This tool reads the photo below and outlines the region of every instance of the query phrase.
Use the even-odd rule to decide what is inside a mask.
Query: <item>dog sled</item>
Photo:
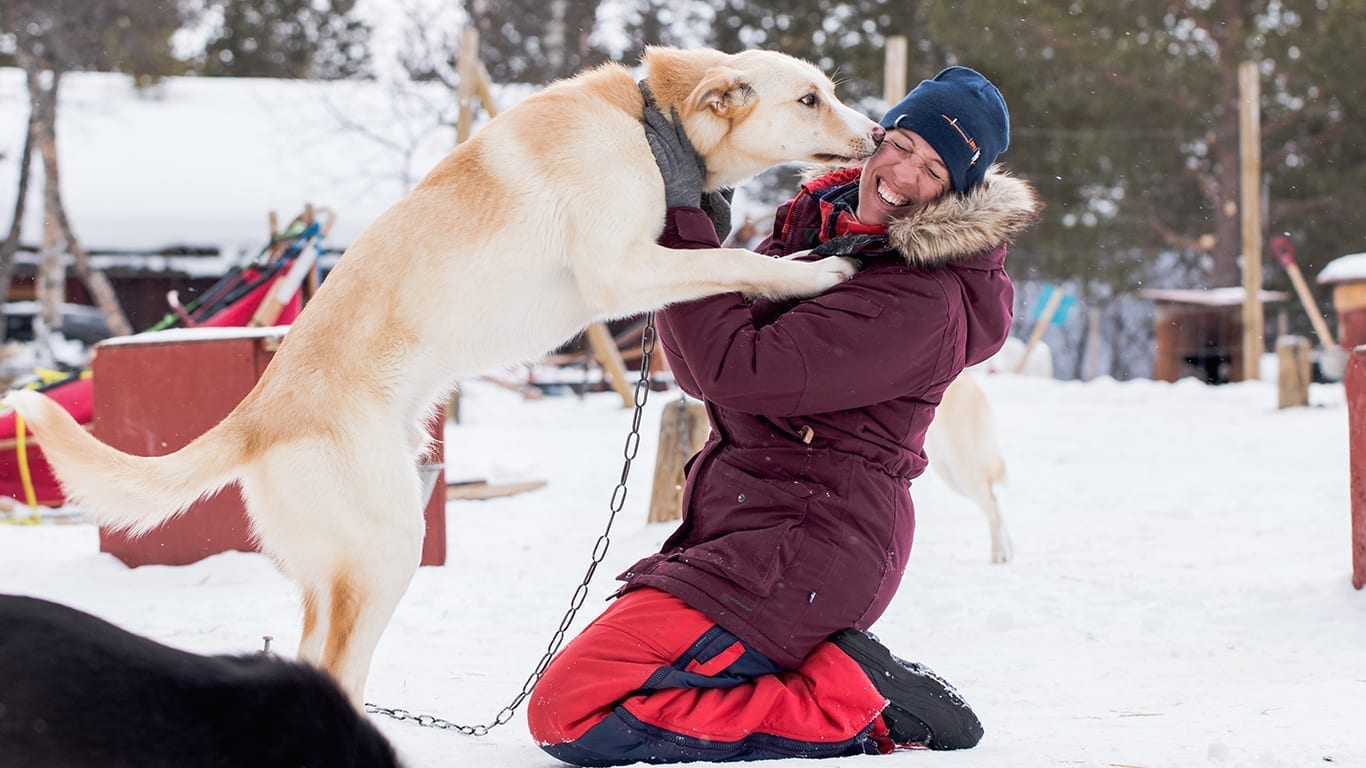
[[[330,211],[325,211],[321,221],[310,206],[281,231],[272,234],[270,241],[246,263],[237,266],[192,302],[183,305],[174,291],[167,296],[170,309],[163,319],[143,333],[179,328],[290,325],[302,309],[306,293],[315,289],[320,279],[318,257],[322,241],[334,220]],[[40,448],[29,433],[19,434],[16,413],[11,409],[0,410],[0,495],[31,506],[61,506],[66,499]],[[82,425],[89,429],[94,417],[93,380],[89,367],[75,372],[42,375],[27,387],[41,391],[68,411]]]

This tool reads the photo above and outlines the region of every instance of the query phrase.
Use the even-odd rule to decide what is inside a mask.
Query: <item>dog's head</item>
[[[732,186],[774,165],[791,162],[845,164],[865,158],[875,150],[883,132],[876,122],[845,105],[835,96],[832,79],[811,64],[778,52],[753,50],[731,55],[708,49],[690,50],[650,47],[642,58],[650,87],[664,112],[676,107],[688,136],[707,163],[709,189]]]

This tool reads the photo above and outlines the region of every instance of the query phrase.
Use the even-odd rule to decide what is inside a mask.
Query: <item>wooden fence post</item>
[[[472,133],[475,103],[478,93],[479,70],[480,64],[478,57],[478,30],[472,27],[462,29],[460,48],[457,61],[457,72],[458,76],[457,91],[458,111],[456,139],[457,144],[466,141]]]
[[[1261,210],[1260,93],[1259,66],[1254,60],[1240,63],[1238,71],[1240,100],[1239,107],[1239,188],[1239,210],[1241,225],[1243,285],[1245,293],[1242,309],[1243,331],[1243,360],[1242,381],[1260,380],[1260,360],[1265,350],[1264,333],[1264,308],[1262,302],[1262,242],[1263,236]]]
[[[1303,336],[1287,335],[1277,338],[1276,350],[1278,365],[1278,408],[1309,406],[1308,393],[1311,376],[1310,341]]]
[[[1366,584],[1366,344],[1355,348],[1350,356],[1344,380],[1347,400],[1349,425],[1349,467],[1350,483],[1352,582],[1355,589],[1362,589]]]
[[[609,378],[612,387],[622,399],[624,408],[634,407],[634,386],[628,379],[623,357],[617,344],[610,331],[603,322],[599,321],[590,324],[585,331],[592,355],[602,367]]]
[[[684,482],[683,466],[689,458],[700,450],[708,435],[709,427],[705,406],[699,403],[690,403],[680,398],[666,405],[661,416],[660,437],[647,522],[661,522],[680,519],[682,490]]]
[[[888,108],[898,103],[907,94],[907,63],[908,41],[907,37],[902,35],[887,37],[886,44],[884,66],[884,98]]]

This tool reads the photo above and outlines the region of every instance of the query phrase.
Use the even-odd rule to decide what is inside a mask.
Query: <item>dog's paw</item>
[[[854,276],[859,270],[861,266],[861,262],[852,258],[835,256],[823,259],[816,264],[827,266],[827,268],[841,276],[837,284]]]
[[[812,267],[819,271],[822,281],[822,288],[818,292],[826,290],[847,280],[859,271],[859,262],[851,258],[831,256],[814,262],[808,262]]]
[[[801,268],[796,283],[790,287],[789,296],[800,297],[808,297],[820,294],[849,279],[858,271],[859,265],[857,261],[843,257],[827,257],[816,261],[792,262],[791,267]]]

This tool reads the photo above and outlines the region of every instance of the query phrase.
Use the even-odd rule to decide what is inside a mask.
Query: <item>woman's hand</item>
[[[672,109],[672,122],[652,103],[646,103],[642,122],[644,131],[664,182],[667,208],[697,207],[701,204],[706,172],[704,159],[698,154],[685,133],[677,109]]]

